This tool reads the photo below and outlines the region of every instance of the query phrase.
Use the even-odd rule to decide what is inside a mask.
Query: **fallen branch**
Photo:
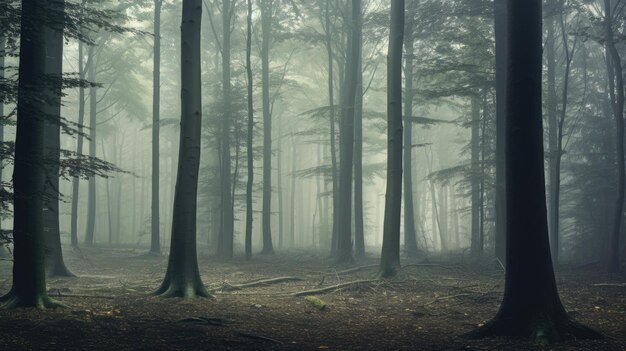
[[[239,332],[235,335],[239,336],[257,340],[267,341],[281,345],[284,345],[284,343],[278,340],[263,336],[255,334],[247,333],[243,332]]]
[[[597,287],[626,287],[626,283],[600,283],[596,284],[592,284],[592,286]]]
[[[322,288],[315,289],[298,292],[292,293],[292,296],[305,296],[310,295],[321,294],[342,289],[353,286],[357,285],[373,283],[380,281],[375,279],[373,280],[360,280],[349,282],[343,283]]]
[[[70,294],[48,294],[49,297],[60,298],[64,297],[75,298],[92,298],[109,299],[113,299],[117,298],[115,296],[103,295],[90,295]]]
[[[438,297],[433,300],[430,302],[423,305],[424,307],[435,303],[436,302],[450,299],[463,296],[468,296],[473,294],[465,293],[460,293],[462,294],[450,295],[451,296]]]
[[[303,278],[290,276],[288,277],[281,277],[265,279],[249,282],[238,284],[224,284],[224,286],[212,290],[212,291],[221,290],[240,290],[244,288],[269,285],[276,284],[284,282],[297,281],[303,281]]]
[[[381,266],[377,264],[375,265],[371,265],[355,267],[350,269],[335,272],[336,275],[341,275],[353,273],[369,269],[378,268]]]

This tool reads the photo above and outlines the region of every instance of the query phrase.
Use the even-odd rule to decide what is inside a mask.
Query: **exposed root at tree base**
[[[11,291],[7,294],[1,297],[0,298],[0,307],[4,309],[21,308],[36,308],[41,310],[46,309],[52,309],[57,308],[68,307],[62,303],[52,299],[46,295],[42,295],[38,296],[32,301],[21,298]]]
[[[539,320],[523,322],[497,317],[475,330],[464,335],[466,337],[472,339],[507,336],[526,338],[542,344],[550,344],[563,341],[570,339],[601,339],[605,337],[602,334],[566,316],[560,316],[552,320],[545,318]]]
[[[193,298],[214,298],[214,296],[210,294],[203,285],[199,284],[178,284],[172,283],[168,284],[163,285],[152,294],[164,298],[184,298],[188,299]]]

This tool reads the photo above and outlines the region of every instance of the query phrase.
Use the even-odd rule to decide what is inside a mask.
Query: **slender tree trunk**
[[[413,192],[412,159],[413,161],[412,148],[412,140],[413,130],[411,120],[409,117],[413,115],[413,102],[414,98],[413,77],[414,41],[415,19],[415,15],[417,0],[410,0],[406,15],[405,42],[405,92],[406,96],[404,104],[405,127],[404,128],[404,175],[403,179],[404,193],[404,250],[407,257],[415,257],[418,251],[415,226]]]
[[[482,255],[482,249],[480,246],[480,158],[480,107],[478,97],[472,97],[471,100],[471,161],[471,252],[473,256],[478,256]]]
[[[46,291],[43,209],[44,172],[44,115],[45,103],[40,89],[44,84],[46,45],[44,34],[44,24],[40,19],[45,17],[47,1],[42,0],[22,0],[21,22],[17,114],[17,121],[13,180],[14,200],[14,224],[13,228],[14,250],[12,288],[8,294],[0,298],[0,303],[4,307],[35,307],[39,308],[54,307],[58,305],[48,297]]]
[[[624,93],[623,70],[621,58],[615,42],[614,35],[612,27],[613,23],[613,16],[611,12],[611,0],[605,0],[605,25],[606,29],[605,40],[610,96],[612,108],[616,123],[617,188],[616,197],[616,201],[612,231],[610,237],[609,259],[608,257],[609,269],[612,273],[620,271],[620,261],[619,257],[620,247],[620,237],[622,232],[626,174],[624,155]]]
[[[233,256],[234,232],[234,220],[232,191],[231,172],[230,137],[231,139],[230,127],[232,123],[231,110],[231,69],[230,65],[231,49],[231,0],[222,0],[222,7],[223,34],[222,51],[222,74],[223,96],[223,105],[222,132],[221,136],[222,140],[221,148],[222,154],[222,190],[222,210],[223,220],[221,246],[220,256],[225,259],[231,259]]]
[[[88,179],[88,209],[87,226],[85,240],[85,246],[92,246],[94,243],[96,216],[96,180],[93,176]],[[96,86],[89,87],[90,115],[89,148],[89,157],[95,157],[96,155]],[[88,81],[94,83],[96,78],[95,65],[94,45],[88,47],[88,59],[89,63],[88,68]]]
[[[278,244],[281,249],[284,247],[284,211],[283,200],[284,202],[283,193],[283,180],[282,176],[283,172],[282,163],[282,157],[283,153],[282,148],[282,129],[281,116],[279,115],[278,127],[278,131],[277,160],[277,182],[278,208],[278,221],[279,229],[278,238],[279,242]]]
[[[391,14],[388,58],[387,79],[388,91],[387,89],[388,139],[387,175],[384,221],[383,243],[381,257],[381,276],[386,277],[394,276],[400,266],[400,225],[402,185],[402,148],[403,144],[402,103],[402,58],[404,27],[404,12],[405,4],[404,0],[391,1]]]
[[[507,0],[494,0],[495,32],[496,54],[496,181],[496,189],[495,212],[496,221],[495,246],[495,255],[501,262],[505,262],[506,250],[506,177],[505,173],[506,169],[505,164],[505,109],[506,79],[507,31]]]
[[[542,61],[542,0],[517,1],[509,0],[507,14],[509,24],[506,90],[506,138],[507,234],[506,276],[504,295],[500,309],[494,319],[480,328],[473,336],[502,335],[528,337],[545,341],[551,341],[563,336],[584,337],[598,336],[594,332],[572,321],[563,308],[558,294],[551,260],[549,243],[544,175],[541,87]]]
[[[160,141],[159,137],[160,125],[160,52],[161,40],[160,27],[162,0],[154,0],[154,37],[153,60],[153,116],[152,139],[152,181],[151,214],[151,239],[150,254],[161,255],[160,234],[160,215],[159,211],[160,193],[159,187],[160,181]]]
[[[45,48],[46,54],[45,72],[48,81],[45,87],[48,102],[44,108],[44,112],[47,117],[44,133],[45,178],[44,187],[44,230],[46,265],[47,275],[52,276],[74,276],[64,264],[61,242],[59,220],[59,201],[60,131],[61,113],[63,48],[64,44],[63,32],[55,26],[45,26],[44,31]],[[65,4],[64,0],[48,0],[46,5],[60,12],[64,11]]]
[[[357,63],[356,90],[355,96],[354,139],[354,221],[355,255],[360,258],[365,257],[364,222],[363,197],[363,123],[363,87],[362,42],[362,11],[359,11],[357,21],[357,28],[355,40],[357,41],[359,48]]]
[[[262,72],[262,96],[264,132],[263,176],[263,204],[262,213],[263,243],[262,254],[273,254],[274,252],[272,241],[271,228],[271,168],[272,146],[272,119],[270,107],[269,76],[269,48],[271,35],[271,31],[273,0],[261,0],[262,44],[261,50]]]
[[[325,24],[327,57],[328,63],[328,83],[329,105],[330,140],[331,168],[331,173],[333,187],[332,190],[332,222],[331,245],[331,257],[336,257],[337,251],[337,242],[338,208],[339,202],[338,198],[339,190],[336,149],[336,131],[334,92],[334,59],[332,47],[333,42],[331,22],[330,21],[330,0],[326,0],[325,7]]]
[[[340,143],[340,156],[338,221],[337,250],[336,263],[344,263],[353,261],[352,238],[352,197],[354,154],[354,119],[358,64],[360,52],[360,22],[361,4],[360,0],[351,0],[351,32],[349,36],[346,60],[344,86],[342,101],[342,123]]]
[[[72,247],[78,247],[78,215],[79,193],[79,183],[80,180],[77,176],[72,178],[72,192],[71,215],[71,243]],[[76,153],[81,156],[83,152],[83,129],[84,121],[85,99],[85,89],[81,86],[79,89],[79,97],[78,106],[79,110],[78,115],[78,122],[77,149]],[[84,81],[85,79],[85,70],[83,49],[84,45],[82,41],[79,41],[78,46],[78,66],[79,80]]]
[[[557,172],[556,167],[557,163],[556,159],[557,153],[557,109],[556,86],[556,68],[555,45],[556,38],[554,18],[555,14],[551,13],[546,18],[547,37],[545,46],[546,56],[547,87],[546,102],[548,123],[549,183],[548,191],[549,195],[549,227],[552,261],[556,264],[558,263],[557,252],[555,249],[558,245],[558,200],[556,199],[557,187]]]
[[[292,143],[291,174],[291,178],[290,197],[291,195],[290,204],[290,222],[289,243],[289,247],[293,249],[295,246],[295,234],[296,200],[296,175],[295,177],[296,170],[296,158],[297,156],[295,143]]]
[[[183,0],[182,11],[181,40],[181,110],[180,141],[178,167],[173,209],[173,218],[170,251],[167,271],[163,282],[155,293],[164,297],[207,297],[208,293],[202,283],[198,269],[196,245],[196,218],[198,177],[201,143],[202,104],[201,99],[201,47],[200,43],[201,33],[202,0]]]
[[[254,119],[253,115],[254,111],[253,106],[253,79],[251,61],[251,48],[252,26],[252,0],[247,0],[247,26],[246,51],[247,94],[248,119],[247,124],[247,169],[248,173],[246,191],[246,221],[245,244],[245,255],[247,260],[251,259],[252,251],[252,235],[253,213],[252,191],[254,174],[253,153],[253,137]]]

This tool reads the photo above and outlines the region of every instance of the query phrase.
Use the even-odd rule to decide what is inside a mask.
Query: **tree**
[[[354,154],[354,127],[358,64],[360,52],[360,30],[361,4],[360,0],[351,0],[351,22],[348,28],[352,29],[348,37],[348,47],[345,64],[345,77],[343,85],[342,98],[340,151],[339,186],[338,226],[336,263],[344,263],[353,261],[352,244],[352,197]]]
[[[359,48],[356,73],[356,87],[354,107],[354,227],[355,255],[359,258],[365,257],[364,219],[363,198],[363,97],[364,93],[363,80],[362,36],[363,16],[363,12],[359,11],[356,23],[355,40],[357,41]]]
[[[96,221],[96,177],[90,176],[88,182],[88,205],[87,224],[85,240],[85,246],[92,246],[94,243]],[[97,104],[96,95],[96,87],[92,85],[89,88],[89,140],[89,157],[96,157],[96,129],[97,125],[96,116],[96,108]],[[96,81],[95,60],[95,51],[93,45],[89,45],[88,50],[88,57],[87,80],[93,83]]]
[[[44,207],[43,195],[44,189],[44,147],[45,103],[41,88],[45,83],[46,50],[45,23],[41,20],[51,9],[47,0],[23,0],[21,13],[18,100],[17,107],[17,122],[13,179],[14,201],[14,225],[13,229],[14,247],[13,274],[12,288],[8,294],[0,297],[0,302],[5,307],[27,307],[48,308],[60,305],[48,297],[46,290],[43,211]]]
[[[495,252],[496,258],[505,263],[506,249],[505,243],[506,237],[506,204],[505,147],[505,122],[506,70],[506,55],[507,31],[506,12],[507,0],[494,0],[494,25],[496,53],[496,122],[496,174],[495,185],[496,189],[495,210],[496,218],[495,231]]]
[[[408,257],[414,257],[418,252],[414,210],[413,193],[412,150],[413,130],[410,118],[406,118],[405,123],[403,140],[404,155],[403,153],[404,173],[403,181],[404,191],[404,248],[405,252]],[[405,59],[405,85],[406,97],[404,103],[404,116],[413,116],[413,111],[414,94],[413,82],[414,78],[413,73],[414,68],[413,61],[415,57],[414,51],[415,29],[415,16],[417,0],[410,0],[409,6],[406,14],[405,45],[406,54]]]
[[[44,127],[44,147],[45,169],[44,196],[44,229],[46,269],[49,276],[74,276],[67,268],[64,263],[61,244],[59,220],[59,182],[60,170],[61,104],[63,76],[62,70],[63,56],[63,21],[55,16],[64,12],[65,2],[57,0],[48,0],[46,7],[53,9],[53,15],[44,28],[45,49],[46,53],[45,72],[46,77],[44,87],[46,102],[43,112],[46,120]]]
[[[183,0],[181,32],[181,118],[179,158],[173,208],[173,218],[170,251],[167,271],[163,282],[155,293],[164,297],[183,297],[187,298],[210,296],[201,281],[197,260],[196,243],[196,220],[198,177],[201,143],[200,137],[202,108],[201,103],[201,82],[200,49],[202,0]]]
[[[605,45],[610,101],[611,106],[615,120],[616,130],[617,182],[617,189],[612,232],[610,236],[609,256],[608,260],[610,272],[618,272],[620,268],[619,256],[620,248],[620,238],[622,230],[625,193],[626,171],[624,149],[624,103],[625,99],[622,60],[616,45],[616,33],[614,33],[614,22],[618,13],[611,13],[612,5],[610,0],[604,0],[605,13],[604,14],[605,38]]]
[[[391,2],[391,15],[387,71],[387,123],[388,129],[387,142],[388,146],[387,167],[387,175],[383,235],[383,243],[381,255],[380,276],[385,277],[391,277],[395,275],[400,266],[400,223],[402,192],[402,151],[403,142],[402,99],[402,54],[404,37],[404,0],[399,0]]]
[[[272,20],[272,10],[273,0],[261,0],[261,16],[262,38],[261,54],[262,68],[262,98],[263,120],[263,134],[264,138],[263,147],[263,193],[262,216],[262,231],[263,241],[262,254],[273,254],[274,252],[272,241],[271,228],[271,169],[272,147],[272,120],[270,104],[269,77],[269,50],[271,34]]]
[[[246,189],[246,221],[245,244],[245,251],[246,259],[249,260],[252,254],[252,235],[253,213],[252,190],[254,177],[253,138],[254,119],[253,116],[254,112],[253,105],[253,79],[251,61],[252,18],[252,0],[247,0],[247,26],[246,51],[247,94],[248,117],[247,130],[247,165],[248,175]]]
[[[152,181],[151,214],[151,240],[150,253],[160,255],[161,251],[160,238],[159,191],[159,171],[160,165],[159,155],[160,107],[160,70],[161,60],[160,56],[161,40],[161,32],[160,28],[162,0],[154,0],[154,36],[153,59],[153,114],[152,137]]]
[[[78,207],[80,179],[78,176],[74,176],[72,180],[72,193],[71,230],[70,234],[72,247],[78,247]],[[85,98],[85,88],[81,85],[79,88],[79,99],[78,126],[77,147],[76,151],[77,155],[82,155],[83,151],[83,128],[84,120]],[[84,52],[83,53],[84,44],[80,39],[78,45],[78,70],[79,80],[84,81],[85,77]]]
[[[506,247],[506,277],[504,296],[499,310],[495,318],[470,335],[481,337],[493,335],[519,336],[545,341],[552,341],[568,335],[579,337],[595,337],[597,333],[573,321],[566,312],[559,298],[552,265],[549,243],[543,162],[543,142],[541,93],[542,51],[542,0],[517,1],[509,0],[507,4],[508,42],[506,81],[506,204],[507,208]]]

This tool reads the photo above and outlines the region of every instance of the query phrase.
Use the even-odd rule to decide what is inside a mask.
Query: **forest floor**
[[[77,251],[66,250],[67,265],[79,277],[48,279],[49,294],[69,307],[46,311],[30,309],[0,310],[0,349],[5,350],[227,350],[626,350],[626,275],[609,277],[594,267],[576,269],[562,267],[556,275],[564,304],[576,319],[604,333],[607,337],[601,341],[578,340],[547,346],[510,338],[471,340],[461,337],[494,316],[498,308],[503,288],[503,273],[496,265],[484,264],[479,267],[454,263],[442,263],[432,259],[427,263],[407,262],[397,278],[386,281],[375,281],[377,259],[359,262],[360,269],[334,267],[331,261],[308,254],[278,255],[224,263],[200,258],[200,267],[203,281],[216,298],[210,299],[165,299],[149,295],[163,279],[167,258],[144,255],[140,250],[94,248]],[[319,309],[311,301],[291,294],[359,280],[361,283],[315,295],[326,307]],[[275,277],[296,277],[302,279],[266,285],[236,288],[236,284]],[[0,293],[10,289],[11,261],[0,261]]]

